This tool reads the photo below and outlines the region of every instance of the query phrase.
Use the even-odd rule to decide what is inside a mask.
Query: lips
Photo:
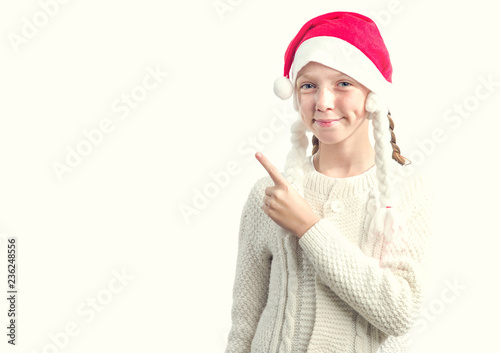
[[[313,123],[314,123],[321,127],[329,127],[334,125],[343,118],[338,118],[340,119],[313,119]]]
[[[337,121],[341,119],[341,118],[337,119],[313,119],[313,120],[324,123],[335,121]]]

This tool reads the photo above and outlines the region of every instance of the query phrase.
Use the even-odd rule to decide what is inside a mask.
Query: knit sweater
[[[233,289],[232,322],[226,353],[246,352],[259,353],[334,353],[358,352],[369,353],[405,352],[409,331],[420,310],[423,298],[422,282],[426,272],[426,261],[431,233],[431,209],[433,198],[425,179],[417,173],[407,175],[397,187],[397,207],[407,221],[406,237],[387,242],[380,238],[370,239],[366,236],[371,219],[369,209],[377,206],[377,190],[376,165],[360,175],[343,178],[332,178],[315,171],[312,156],[308,156],[304,168],[304,196],[321,220],[311,227],[300,239],[293,235],[283,236],[278,227],[261,209],[265,188],[274,185],[269,176],[259,179],[250,192],[241,216],[235,279]],[[395,163],[398,168],[408,168]]]

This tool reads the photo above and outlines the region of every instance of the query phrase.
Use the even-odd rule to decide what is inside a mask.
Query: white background
[[[427,316],[421,318],[410,352],[457,352],[490,351],[497,345],[498,285],[494,269],[499,267],[498,199],[498,147],[500,80],[497,9],[487,0],[460,2],[448,0],[348,1],[232,0],[231,11],[217,13],[214,0],[178,1],[73,0],[59,6],[42,26],[40,15],[36,34],[15,46],[12,37],[21,35],[25,17],[33,23],[47,1],[19,0],[0,4],[2,30],[0,80],[0,232],[18,237],[19,247],[18,347],[6,345],[7,300],[0,301],[1,352],[223,352],[229,329],[239,221],[242,208],[252,184],[266,173],[245,148],[250,138],[261,136],[261,150],[281,169],[290,146],[288,129],[266,136],[272,116],[293,113],[290,102],[282,102],[272,93],[273,80],[282,74],[284,50],[301,25],[314,16],[337,10],[357,11],[376,19],[392,58],[397,99],[392,111],[397,139],[403,155],[414,161],[436,189],[434,269],[428,283]],[[53,162],[64,163],[69,150],[85,139],[82,131],[95,129],[103,119],[109,119],[115,128],[59,181],[53,168]],[[169,73],[123,120],[112,108],[115,101],[139,88],[150,67]],[[193,206],[193,198],[213,181],[211,175],[225,169],[230,160],[239,167],[237,173],[206,200],[204,207],[189,217],[183,217],[180,206]],[[469,109],[467,118],[445,118],[447,110],[466,105]],[[0,287],[5,295],[5,239],[1,244],[2,274]],[[482,99],[473,98],[482,78],[496,83],[489,89],[479,88]],[[114,281],[113,271],[124,272],[130,277],[124,284]],[[78,333],[66,340],[62,333],[69,323]],[[428,143],[437,128],[441,135],[439,142]],[[97,309],[90,309],[88,299],[97,298]],[[55,350],[51,338],[62,346]]]

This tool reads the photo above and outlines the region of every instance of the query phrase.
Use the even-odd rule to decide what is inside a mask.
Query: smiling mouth
[[[318,126],[323,127],[329,127],[334,125],[343,118],[338,118],[340,119],[313,119],[313,123],[316,123]]]

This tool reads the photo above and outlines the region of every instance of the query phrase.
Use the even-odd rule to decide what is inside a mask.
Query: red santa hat
[[[294,95],[294,107],[298,112],[298,107],[295,83],[296,77],[301,68],[311,61],[317,62],[346,74],[370,89],[365,105],[373,124],[376,156],[375,160],[379,194],[379,201],[369,229],[369,236],[383,236],[387,240],[392,240],[395,233],[404,232],[404,222],[395,208],[392,190],[392,176],[396,163],[393,159],[388,117],[388,105],[392,83],[392,67],[388,51],[376,25],[370,18],[354,12],[332,12],[313,18],[304,25],[290,43],[285,53],[284,74],[274,82],[274,92],[280,98],[287,99]],[[288,155],[285,165],[285,175],[301,194],[303,190],[303,165],[308,144],[305,126],[300,118],[292,126],[292,149]]]
[[[290,43],[285,54],[284,75],[276,80],[274,86],[275,95],[283,99],[287,99],[292,96],[296,76],[300,69],[310,61],[314,61],[335,69],[355,79],[374,92],[388,97],[392,80],[392,67],[388,51],[376,25],[371,19],[358,13],[346,12],[332,12],[313,18],[304,25]]]

